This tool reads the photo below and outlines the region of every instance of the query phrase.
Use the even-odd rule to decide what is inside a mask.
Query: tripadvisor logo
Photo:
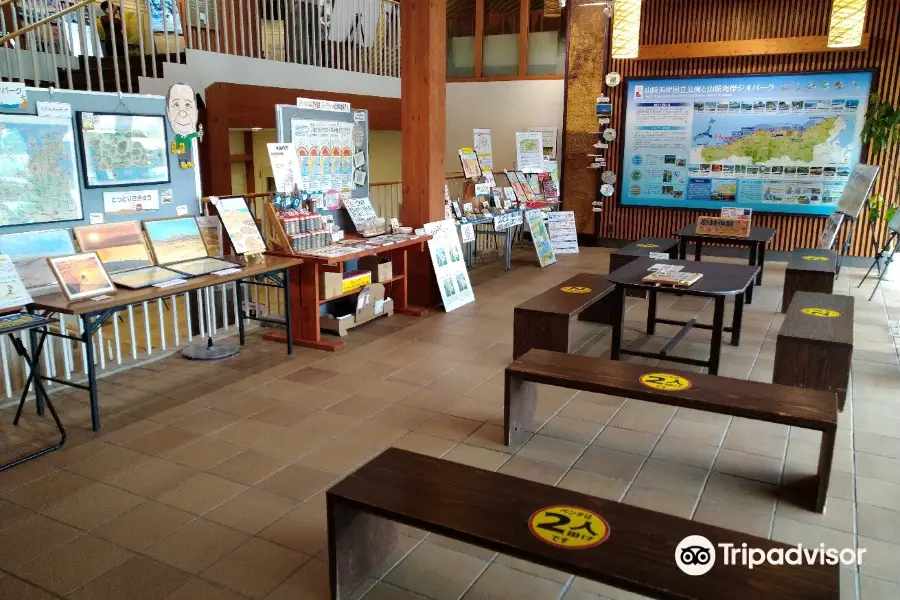
[[[750,547],[746,544],[721,543],[714,545],[704,536],[695,535],[684,538],[675,549],[675,561],[680,570],[691,577],[707,574],[714,566],[718,557],[723,566],[739,566],[751,569],[764,564],[779,566],[784,565],[860,565],[866,549],[862,548],[855,550],[851,548],[840,549],[826,548],[823,543],[816,547],[807,547],[801,544],[792,547],[765,549]]]

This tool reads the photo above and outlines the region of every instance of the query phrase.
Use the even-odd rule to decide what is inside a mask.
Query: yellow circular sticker
[[[589,510],[573,506],[563,505],[544,507],[532,514],[529,520],[529,528],[534,535],[546,543],[561,548],[582,550],[597,546],[608,539],[610,532],[609,524],[599,515]]]
[[[830,260],[825,256],[821,256],[810,255],[806,256],[803,256],[803,259],[809,261],[825,261]]]
[[[559,289],[563,292],[575,294],[582,294],[589,293],[592,291],[590,287],[576,286],[565,286]]]
[[[642,248],[656,248],[659,246],[655,244],[644,243],[640,243],[642,244],[637,244],[637,247]]]
[[[802,312],[807,315],[816,317],[835,318],[841,316],[840,312],[835,310],[811,307],[812,308],[803,308]]]
[[[683,377],[677,375],[666,373],[648,373],[640,377],[640,382],[644,385],[653,389],[664,391],[679,391],[689,389],[692,385],[691,381]]]

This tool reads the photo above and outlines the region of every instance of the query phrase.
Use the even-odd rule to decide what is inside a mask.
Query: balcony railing
[[[63,89],[138,92],[138,76],[160,77],[166,62],[187,63],[189,49],[201,51],[392,77],[400,76],[400,6],[395,0],[156,0],[110,0],[105,12],[96,0],[14,0],[0,5],[0,28],[2,32],[0,73],[4,79]]]

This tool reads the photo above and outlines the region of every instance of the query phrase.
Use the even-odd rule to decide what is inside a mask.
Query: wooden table
[[[260,321],[286,325],[289,334],[292,326],[290,304],[287,300],[291,269],[296,267],[302,262],[299,258],[265,255],[246,260],[239,272],[223,275],[207,275],[186,279],[183,284],[164,288],[151,287],[135,290],[120,289],[108,298],[100,300],[86,299],[70,303],[61,292],[37,297],[32,305],[33,310],[42,311],[43,317],[58,314],[73,315],[81,319],[83,326],[81,334],[77,336],[49,331],[48,335],[77,341],[83,344],[88,373],[87,385],[77,384],[64,380],[41,375],[39,362],[35,367],[36,376],[42,380],[49,381],[89,391],[90,397],[92,426],[94,431],[99,430],[100,424],[93,336],[111,316],[131,305],[162,299],[170,296],[226,283],[236,282],[239,337],[242,346],[245,340],[244,318]],[[251,282],[255,285],[262,285],[285,289],[285,320],[262,317],[248,317],[243,311],[243,290],[240,284],[245,278],[283,272],[283,284]],[[286,336],[288,354],[292,354],[291,335]]]
[[[647,237],[635,241],[617,250],[610,254],[610,261],[609,272],[614,271],[641,257],[648,257],[652,253],[663,253],[667,254],[669,258],[677,258],[677,254],[678,242],[671,238],[661,238]],[[645,292],[632,290],[627,293],[631,296],[645,297]]]
[[[413,239],[332,258],[305,254],[279,255],[302,259],[302,263],[292,268],[294,284],[289,288],[288,300],[292,322],[287,334],[294,333],[293,343],[306,347],[329,351],[338,351],[344,348],[344,341],[337,339],[322,338],[320,324],[320,305],[358,293],[360,289],[327,299],[320,298],[320,274],[324,272],[344,272],[345,262],[373,255],[389,254],[392,264],[392,278],[378,283],[391,286],[390,296],[393,300],[395,313],[422,316],[426,308],[408,306],[407,254],[410,249],[424,251],[425,243],[432,237],[425,235]],[[287,337],[285,333],[278,332],[265,335],[264,339],[283,342]],[[424,286],[432,282],[422,282]]]
[[[663,261],[640,258],[606,276],[607,281],[616,285],[610,307],[612,324],[611,359],[618,360],[621,354],[626,354],[709,368],[709,374],[717,375],[720,361],[722,336],[726,332],[731,332],[731,345],[739,346],[741,325],[745,296],[758,274],[760,267],[735,265],[724,263],[707,263],[679,260],[669,260]],[[682,326],[679,332],[657,353],[625,349],[621,348],[626,289],[644,290],[649,293],[647,324],[647,335],[654,335],[656,323]],[[684,321],[657,318],[657,293],[671,293],[710,298],[714,300],[713,324],[698,324],[695,319]],[[648,268],[657,263],[683,266],[683,272],[702,273],[703,277],[689,287],[658,286],[642,282],[642,278],[648,274]],[[668,354],[683,338],[694,327],[712,331],[710,360],[702,360],[673,356]],[[731,295],[736,299],[731,327],[724,327],[725,299]]]
[[[695,246],[695,261],[701,261],[702,246],[704,242],[728,245],[750,247],[749,265],[759,267],[756,279],[756,285],[762,285],[766,246],[776,233],[775,229],[771,228],[751,226],[749,236],[743,237],[708,235],[697,234],[697,225],[695,223],[685,227],[674,235],[679,238],[679,259],[684,260],[686,256],[686,249],[688,242],[693,242]]]

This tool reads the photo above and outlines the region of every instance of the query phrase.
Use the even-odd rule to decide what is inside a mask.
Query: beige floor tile
[[[856,490],[859,502],[893,510],[900,510],[900,484],[893,483],[880,480],[857,476],[856,479]]]
[[[375,456],[379,451],[343,441],[336,440],[329,443],[299,459],[296,464],[342,476],[354,470]]]
[[[734,417],[731,423],[731,429],[735,429],[767,435],[782,437],[788,437],[789,431],[789,426],[752,419],[740,417]]]
[[[853,502],[836,498],[828,498],[825,514],[817,513],[810,511],[808,506],[798,506],[792,502],[779,501],[776,510],[776,516],[789,518],[794,520],[839,530],[849,533],[854,533],[855,523],[854,506]]]
[[[855,450],[864,453],[893,458],[900,458],[900,438],[886,436],[855,431],[854,436]]]
[[[92,534],[135,552],[143,551],[152,545],[195,519],[193,515],[153,501],[149,501],[138,506],[94,530]]]
[[[442,438],[415,432],[412,432],[395,441],[392,445],[394,447],[435,457],[440,457],[444,455],[457,445],[457,442],[452,441]]]
[[[243,447],[209,438],[202,438],[171,452],[164,454],[162,458],[197,470],[207,470],[245,450]]]
[[[145,498],[152,498],[179,484],[196,473],[193,469],[162,459],[154,458],[141,464],[134,469],[108,482],[112,485]]]
[[[634,593],[625,591],[608,585],[577,577],[573,580],[572,589],[576,590],[585,591],[599,595],[602,599],[617,600],[643,600],[647,597]]]
[[[386,409],[373,416],[372,421],[385,425],[408,431],[412,431],[427,421],[435,416],[435,412],[407,406],[398,403],[398,404],[389,405]]]
[[[862,574],[859,579],[860,595],[860,600],[888,600],[900,597],[900,583],[874,578]]]
[[[641,486],[698,496],[705,484],[708,474],[708,470],[698,468],[678,463],[650,458],[645,463],[634,482],[636,486]]]
[[[272,406],[278,402],[266,396],[251,391],[237,394],[211,405],[211,408],[240,417],[248,417]]]
[[[256,538],[252,538],[245,543],[204,571],[202,577],[247,596],[258,599],[263,598],[303,565],[310,557],[298,552]]]
[[[485,561],[460,553],[433,545],[426,542],[420,545],[385,577],[384,581],[400,588],[418,593],[435,600],[456,600],[475,581],[487,565]]]
[[[88,488],[94,486],[96,482],[82,476],[64,471],[59,471],[5,493],[4,498],[22,507],[38,511],[75,497]]]
[[[260,411],[250,415],[249,419],[285,427],[290,427],[300,422],[311,415],[314,411],[294,404],[283,402],[276,402],[276,403]]]
[[[635,506],[684,518],[690,518],[697,500],[697,495],[656,489],[637,485],[633,485],[624,496],[623,502]]]
[[[32,511],[0,499],[0,532],[11,526],[17,525],[34,514]]]
[[[629,481],[604,476],[584,471],[572,469],[563,477],[557,485],[558,487],[583,493],[592,496],[618,501],[620,500],[628,487]]]
[[[16,575],[44,589],[59,595],[67,595],[108,571],[121,564],[133,556],[131,552],[103,540],[85,534],[53,550],[49,554],[14,569]]]
[[[3,534],[3,542],[0,546],[0,562],[5,570],[10,571],[78,537],[81,533],[76,529],[40,515],[33,514],[22,519],[18,523],[7,528]]]
[[[124,446],[133,450],[144,454],[158,457],[163,455],[198,439],[197,434],[175,427],[170,427],[166,426],[125,443]]]
[[[199,473],[168,491],[156,497],[156,501],[196,515],[201,515],[209,511],[245,490],[246,486],[206,473]]]
[[[566,468],[561,466],[545,463],[520,456],[513,456],[500,467],[498,472],[514,476],[522,479],[526,479],[549,485],[556,485],[566,472]]]
[[[866,504],[858,504],[857,509],[858,535],[891,542],[900,539],[900,512]]]
[[[8,598],[18,600],[55,600],[52,595],[36,587],[29,583],[11,576],[0,577],[0,598]]]
[[[211,434],[212,438],[237,445],[247,447],[252,447],[269,438],[285,432],[286,428],[259,421],[245,419],[228,426]]]
[[[334,474],[297,464],[292,464],[257,484],[257,488],[277,495],[302,502],[313,496],[333,483],[337,478]]]
[[[426,539],[428,543],[471,556],[487,561],[491,561],[497,556],[496,552],[488,550],[472,545],[461,542],[436,534],[429,534]]]
[[[375,399],[358,394],[347,398],[339,402],[328,408],[329,412],[364,420],[373,416],[390,406],[389,402]]]
[[[856,474],[859,476],[893,483],[900,484],[900,459],[896,459],[857,452],[855,457],[856,461]]]
[[[502,554],[498,554],[493,563],[535,576],[539,578],[552,581],[561,584],[567,584],[572,577],[572,575],[568,573]]]
[[[423,596],[419,595],[385,583],[377,583],[362,597],[366,600],[428,600]]]
[[[719,453],[713,468],[718,472],[768,483],[778,483],[781,474],[783,461],[755,454],[726,449],[722,448]]]
[[[237,594],[216,584],[210,583],[196,577],[171,595],[165,597],[164,600],[245,600],[246,597]]]
[[[594,445],[629,453],[644,456],[648,456],[659,439],[658,434],[635,431],[611,426],[607,426],[594,441]]]
[[[491,402],[487,402],[483,400],[468,397],[464,397],[455,401],[441,411],[442,413],[474,421],[485,422],[503,413],[503,403]]]
[[[801,544],[810,547],[824,543],[827,548],[853,548],[853,534],[789,519],[784,517],[776,516],[772,535],[772,539],[790,544]]]
[[[215,523],[201,519],[196,519],[146,549],[145,554],[157,560],[193,574],[198,574],[242,544],[248,539],[247,535]]]
[[[671,421],[663,434],[663,439],[673,438],[681,440],[713,446],[720,445],[726,430],[726,425],[697,422],[681,416],[681,408],[675,418]]]
[[[656,405],[633,400],[629,400],[610,422],[612,426],[630,430],[656,434],[662,433],[675,413],[675,408],[662,405]]]
[[[531,436],[527,434],[519,436],[521,439],[515,444],[510,446],[506,445],[504,430],[503,426],[491,424],[484,424],[463,441],[465,444],[505,453],[512,453],[517,451],[529,440]]]
[[[701,499],[694,515],[693,520],[703,523],[768,539],[774,517],[770,514],[759,513],[733,508],[728,505]]]
[[[279,458],[250,449],[226,460],[207,471],[211,474],[246,485],[253,485],[291,463],[288,459]]]
[[[603,426],[602,424],[586,420],[576,419],[560,416],[556,416],[546,423],[539,433],[542,435],[559,438],[575,442],[581,444],[589,444],[596,438]]]
[[[82,493],[77,496],[54,505],[42,511],[46,516],[61,522],[86,531],[91,530],[145,502],[145,499],[125,491],[102,484],[97,484],[84,489]]]
[[[248,534],[254,535],[270,525],[291,511],[299,504],[293,500],[251,488],[242,492],[206,514],[204,518]]]
[[[329,598],[329,576],[327,563],[321,560],[313,559],[304,565],[269,595],[265,600],[320,600]],[[194,600],[186,598],[183,600]]]
[[[562,598],[562,600],[603,600],[600,596],[586,591],[572,588],[570,588],[565,594]]]
[[[442,457],[443,459],[479,468],[495,471],[509,459],[510,455],[505,453],[465,444],[459,444]]]
[[[881,540],[859,536],[857,545],[861,549],[865,547],[866,551],[858,568],[861,575],[868,576],[900,583],[900,546]]]
[[[416,433],[424,434],[442,438],[453,441],[461,442],[474,432],[481,424],[479,422],[443,414],[439,414],[424,423],[415,430]]]
[[[701,498],[714,502],[727,505],[736,509],[769,514],[774,514],[777,489],[775,485],[720,473],[711,472]]]
[[[503,599],[528,600],[538,600],[558,597],[562,591],[563,584],[536,576],[496,563],[490,566],[464,595],[462,600],[499,600]]]
[[[580,394],[559,411],[559,416],[574,419],[593,422],[600,424],[606,424],[614,417],[620,406],[611,406],[603,404],[599,404],[582,399]]]
[[[725,449],[763,456],[774,459],[782,459],[785,455],[787,441],[786,437],[770,435],[764,433],[742,429],[738,429],[732,424],[725,437],[722,447]]]
[[[631,481],[636,475],[646,459],[642,456],[618,451],[598,446],[592,446],[587,449],[579,460],[575,463],[574,467],[579,470],[586,471],[616,479]]]
[[[664,435],[655,446],[651,454],[651,458],[670,461],[709,470],[713,463],[718,452],[717,447],[707,445],[674,438],[668,438]]]
[[[521,457],[566,467],[570,467],[585,451],[586,443],[580,443],[539,434],[532,437],[516,454]]]
[[[119,599],[138,600],[156,600],[172,594],[188,582],[192,578],[187,573],[140,555],[136,555],[127,561],[110,570],[69,596],[70,600],[115,600]]]
[[[343,437],[352,442],[353,444],[374,450],[379,451],[383,450],[407,434],[409,432],[404,428],[386,424],[371,419],[360,424],[353,428]]]

